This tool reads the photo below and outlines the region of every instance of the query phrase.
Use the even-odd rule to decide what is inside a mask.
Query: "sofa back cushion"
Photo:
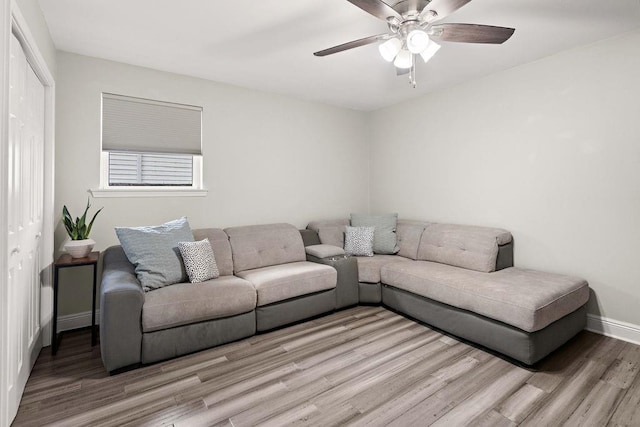
[[[397,242],[399,249],[398,255],[415,260],[417,260],[418,254],[418,249],[423,232],[430,223],[424,221],[406,220],[399,219],[397,223]]]
[[[374,227],[374,236],[373,249],[376,254],[387,254],[385,255],[396,254],[399,250],[397,243],[397,236],[396,234],[398,213],[375,215],[351,213],[351,227]]]
[[[270,266],[294,262],[305,261],[306,257],[303,241],[300,232],[291,224],[267,224],[265,225],[258,225],[235,227],[224,229],[229,238],[233,259],[234,271],[237,272]]]
[[[233,263],[231,249],[228,236],[222,229],[212,228],[208,228],[204,229],[197,229],[193,230],[194,240],[199,241],[204,239],[208,239],[211,245],[220,276],[233,275]]]
[[[418,260],[432,261],[482,272],[493,272],[496,268],[496,260],[498,252],[498,245],[502,245],[510,242],[512,238],[510,232],[502,229],[472,226],[444,224],[432,224],[424,229],[418,250]]]
[[[321,243],[335,246],[344,247],[344,235],[346,226],[350,225],[349,219],[338,219],[336,220],[329,220],[313,221],[308,224],[307,228],[318,233]]]

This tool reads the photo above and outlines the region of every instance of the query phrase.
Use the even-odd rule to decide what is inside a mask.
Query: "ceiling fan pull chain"
[[[417,86],[415,71],[416,67],[415,66],[415,55],[412,55],[412,64],[410,70],[409,77],[409,81],[414,90]]]

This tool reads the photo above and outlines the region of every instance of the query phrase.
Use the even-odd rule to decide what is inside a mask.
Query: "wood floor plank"
[[[256,426],[263,427],[280,427],[286,425],[294,425],[306,422],[310,416],[320,414],[320,412],[316,406],[312,404],[304,403],[279,414],[269,418],[262,422],[256,424]]]
[[[143,392],[140,394],[126,398],[120,401],[93,409],[51,424],[58,427],[87,425],[113,416],[117,414],[131,410],[135,410],[141,406],[155,402],[160,399],[171,396],[179,390],[197,385],[200,382],[196,375],[185,379],[181,380],[171,384],[162,386],[155,389]]]
[[[627,389],[638,374],[640,367],[637,362],[621,359],[616,359],[609,367],[602,377],[603,381],[622,389]]]
[[[435,377],[429,376],[416,382],[411,389],[407,390],[393,398],[367,412],[354,417],[349,424],[353,426],[382,426],[387,425],[400,416],[406,413],[413,408],[420,406],[421,402],[445,386],[445,382]]]
[[[102,366],[99,347],[89,347],[89,330],[66,333],[56,357],[44,348],[36,362],[13,426],[81,425],[100,426],[223,426],[276,425],[334,426],[394,425],[398,426],[429,425],[512,426],[583,425],[640,426],[640,346],[584,331],[532,369],[525,369],[490,353],[461,342],[381,307],[360,306],[193,354],[112,376]]]
[[[602,426],[607,424],[619,402],[624,390],[603,381],[599,381],[571,415],[564,425],[568,427],[595,426]],[[640,419],[636,421],[640,424]]]
[[[640,420],[640,375],[637,375],[625,393],[621,401],[616,408],[610,420],[610,424],[618,426],[632,426]]]
[[[323,378],[321,378],[296,389],[289,389],[280,395],[260,403],[230,417],[232,424],[236,426],[252,426],[265,421],[271,417],[283,414],[304,402],[308,402],[317,407],[310,399],[314,396],[323,393],[331,388],[331,384]]]
[[[513,422],[520,422],[525,419],[538,404],[546,395],[545,391],[542,390],[527,383],[526,383],[507,399],[498,407],[497,412]]]
[[[514,367],[503,373],[499,378],[487,384],[480,390],[453,408],[432,425],[437,426],[465,425],[481,415],[485,412],[487,408],[493,408],[512,393],[533,374],[518,367]]]
[[[553,399],[548,398],[543,406],[526,418],[522,424],[526,426],[553,425],[559,425],[565,422],[589,392],[596,384],[607,367],[603,364],[589,359],[572,377],[553,394]]]
[[[496,411],[492,410],[484,414],[478,418],[468,423],[468,427],[510,427],[517,426],[517,424]]]
[[[283,393],[287,390],[285,385],[281,381],[256,388],[244,394],[235,396],[222,402],[212,404],[211,406],[207,405],[207,410],[198,413],[194,415],[174,423],[175,427],[187,427],[208,426],[228,419],[235,414],[258,404],[258,403]]]

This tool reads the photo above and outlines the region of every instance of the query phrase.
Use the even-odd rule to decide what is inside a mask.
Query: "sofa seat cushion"
[[[381,278],[383,283],[436,301],[473,312],[505,323],[529,332],[540,330],[584,305],[589,300],[589,289],[586,281],[579,278],[511,267],[492,273],[479,272],[427,261],[417,261],[409,263],[394,263],[385,265],[381,272]]]
[[[356,257],[358,268],[358,281],[364,283],[379,283],[381,280],[381,269],[384,265],[395,262],[403,262],[410,261],[409,259],[396,255],[375,255],[372,257]]]
[[[246,280],[233,276],[220,276],[219,278],[199,283],[183,283],[161,288],[145,294],[145,300],[142,311],[142,324],[143,332],[151,332],[209,320],[227,317],[252,311],[256,306],[256,293],[252,284]]]
[[[265,267],[241,272],[237,274],[254,285],[257,295],[257,306],[262,306],[300,296],[335,288],[337,280],[337,271],[330,266],[306,261],[290,263]]]

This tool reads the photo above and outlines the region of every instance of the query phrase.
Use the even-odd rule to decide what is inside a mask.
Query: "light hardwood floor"
[[[49,347],[43,350],[30,377],[14,426],[34,425],[90,426],[159,425],[191,426],[206,425],[235,426],[262,425],[275,426],[295,424],[320,426],[348,425],[529,426],[605,426],[640,425],[640,347],[584,331],[532,371],[441,334],[381,307],[357,307],[308,322],[180,358],[109,377],[101,363],[98,346],[91,350],[88,330],[64,336],[57,356],[51,357]]]

